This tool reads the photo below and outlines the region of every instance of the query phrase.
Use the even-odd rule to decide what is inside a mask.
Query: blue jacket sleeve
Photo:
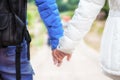
[[[59,42],[59,38],[63,36],[63,30],[60,17],[59,14],[58,8],[56,2],[56,0],[36,0],[36,4],[38,8],[38,10],[42,19],[45,24],[47,28],[50,40],[50,41],[52,48],[52,49],[56,49],[57,46]]]

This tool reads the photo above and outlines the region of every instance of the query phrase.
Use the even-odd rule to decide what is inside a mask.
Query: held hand
[[[52,53],[54,64],[58,66],[58,67],[61,66],[62,62],[65,56],[66,57],[67,57],[68,62],[69,61],[71,57],[71,54],[68,54],[60,51],[56,49],[57,50],[53,50]]]

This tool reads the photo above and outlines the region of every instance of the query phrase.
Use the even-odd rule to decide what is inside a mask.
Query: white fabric
[[[109,0],[109,4],[110,8],[109,16],[106,22],[106,26],[104,31],[101,46],[101,63],[103,70],[109,73],[117,75],[120,75],[120,0]],[[69,24],[64,33],[64,35],[60,40],[60,42],[58,46],[58,50],[60,50],[67,53],[72,53],[75,48],[75,47],[78,43],[85,35],[89,30],[91,26],[97,15],[103,6],[105,2],[105,0],[80,0],[80,2],[71,21],[70,20]]]

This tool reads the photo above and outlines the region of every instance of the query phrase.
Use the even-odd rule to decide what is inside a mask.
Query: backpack
[[[31,39],[28,31],[26,25],[26,16],[27,4],[27,0],[1,0],[0,3],[0,48],[5,48],[9,46],[16,46],[16,63],[15,61],[16,69],[16,80],[21,80],[21,70],[20,65],[21,67],[20,63],[20,59],[21,47],[22,49],[21,44],[25,38],[26,42],[27,40],[28,52],[27,50],[28,54],[28,59],[30,59],[29,44],[30,46]]]

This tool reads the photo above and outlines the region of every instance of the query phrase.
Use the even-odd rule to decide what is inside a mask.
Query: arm
[[[59,50],[66,53],[72,53],[72,51],[73,51],[75,47],[78,43],[84,36],[89,30],[98,13],[99,13],[105,2],[105,0],[80,0],[80,2],[77,9],[76,10],[74,15],[72,19],[69,23],[67,28],[64,33],[64,38],[63,36],[60,40],[60,42],[58,46],[58,50]]]
[[[61,22],[58,9],[56,4],[56,0],[36,0],[36,4],[37,6],[42,19],[45,24],[47,28],[50,39],[51,47],[52,45],[52,50],[56,49],[57,46],[59,42],[59,38],[63,35],[63,31]]]

